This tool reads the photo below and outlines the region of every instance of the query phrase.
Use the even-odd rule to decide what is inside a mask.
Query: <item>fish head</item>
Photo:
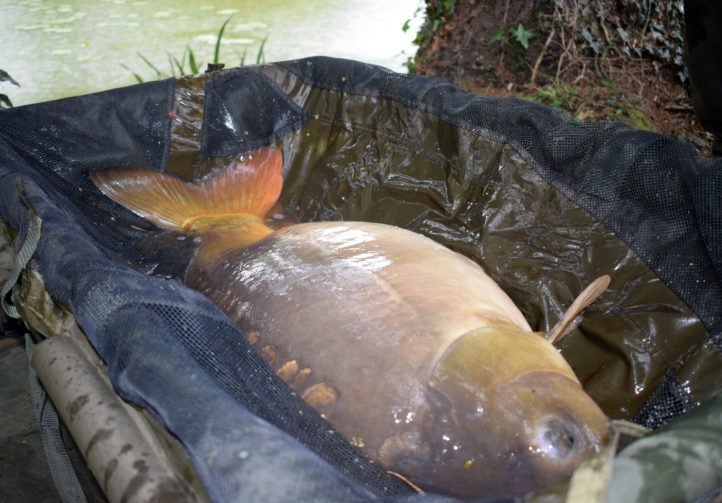
[[[515,327],[503,325],[474,330],[460,337],[440,356],[432,371],[428,390],[430,410],[423,424],[423,433],[431,462],[427,472],[418,474],[432,487],[462,497],[520,496],[563,480],[581,463],[599,451],[609,438],[609,423],[607,417],[583,389],[569,365],[554,347],[539,334],[522,331]]]

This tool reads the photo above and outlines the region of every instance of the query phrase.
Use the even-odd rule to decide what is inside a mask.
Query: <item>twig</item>
[[[693,108],[689,106],[677,105],[668,105],[663,107],[665,111],[671,112],[674,113],[694,113],[694,112]]]
[[[534,86],[538,70],[544,55],[555,33],[555,23],[552,18],[552,23],[550,32],[537,58],[532,71],[530,80],[530,84]]]
[[[504,14],[502,20],[502,26],[505,30],[507,28],[507,24],[508,14],[510,4],[510,0],[506,0]]]
[[[582,65],[582,69],[579,75],[573,80],[573,84],[577,84],[584,76],[587,65],[586,64],[583,60],[579,60]]]
[[[504,61],[505,57],[505,49],[504,44],[501,44],[500,52],[499,57],[497,63],[497,67],[502,71],[506,73]],[[501,26],[503,30],[507,30],[507,22],[510,0],[506,0],[505,4],[505,8]]]
[[[426,495],[425,491],[424,491],[418,486],[409,480],[409,479],[402,475],[396,472],[392,471],[388,471],[386,472],[400,479],[408,485],[414,490],[418,493],[422,495]]]
[[[565,38],[565,32],[562,24],[560,31],[560,36],[562,44],[562,52],[560,55],[555,76],[555,83],[559,82],[560,75],[561,73],[562,67],[565,57],[569,55],[568,48]]]
[[[648,9],[645,18],[645,23],[640,33],[639,41],[635,40],[634,45],[636,47],[637,42],[641,45],[644,39],[645,34],[647,30],[651,15],[652,3],[651,1],[647,3],[647,5]]]

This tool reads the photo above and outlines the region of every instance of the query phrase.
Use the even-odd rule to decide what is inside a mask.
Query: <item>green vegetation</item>
[[[526,29],[522,23],[519,23],[515,29],[509,29],[508,32],[502,26],[497,26],[487,43],[491,45],[499,43],[504,44],[509,44],[509,36],[519,43],[519,44],[525,51],[529,49],[529,41],[537,36],[535,32]]]
[[[532,38],[536,37],[536,33],[532,31],[525,29],[523,25],[519,23],[516,29],[511,32],[515,40],[527,51],[529,47],[529,42]]]
[[[8,82],[14,85],[20,87],[19,83],[12,78],[6,71],[0,69],[0,85],[4,82]],[[10,108],[13,106],[10,99],[7,94],[0,93],[0,109],[6,108]]]
[[[199,74],[202,70],[204,64],[199,64],[195,53],[189,44],[186,47],[180,59],[174,55],[167,53],[167,60],[170,71],[166,73],[159,68],[146,57],[139,52],[138,55],[143,62],[154,74],[156,80],[173,77],[177,77],[189,74]],[[223,24],[218,32],[214,48],[213,60],[207,64],[217,65],[221,63],[221,50],[223,37],[227,25],[232,18],[228,18]],[[260,64],[265,62],[264,48],[269,35],[266,35],[261,43],[255,59],[255,64]],[[138,83],[142,83],[146,81],[140,74],[134,71],[126,65],[122,64],[120,65],[130,72]],[[235,53],[239,60],[238,66],[246,65],[247,49],[241,54]]]
[[[441,28],[451,17],[454,13],[456,6],[456,0],[426,0],[426,8],[424,14],[424,22],[417,33],[413,43],[417,46],[421,46],[426,40],[431,38],[439,33]],[[404,65],[413,73],[415,66],[415,57],[409,57]],[[402,27],[402,31],[406,32],[410,27],[411,19],[407,19]],[[414,13],[413,18],[422,13],[422,7],[418,7]]]
[[[577,87],[565,84],[546,85],[535,89],[524,97],[531,100],[554,108],[569,116],[582,120],[609,120],[623,122],[637,129],[654,131],[654,124],[650,117],[641,109],[629,102],[624,93],[613,89],[613,81],[603,82],[603,87],[596,92],[580,91]]]
[[[537,89],[535,94],[529,97],[534,101],[547,105],[562,111],[568,111],[571,107],[574,100],[579,96],[579,92],[575,87],[563,84],[551,85],[542,87]]]

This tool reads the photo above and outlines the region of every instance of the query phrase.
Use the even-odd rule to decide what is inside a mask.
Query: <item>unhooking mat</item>
[[[713,398],[722,388],[722,160],[697,157],[690,145],[614,122],[576,122],[551,109],[530,102],[473,95],[438,80],[397,74],[379,67],[339,59],[312,58],[167,80],[0,112],[0,216],[25,239],[32,214],[42,219],[42,233],[30,265],[41,273],[53,300],[68,307],[106,365],[118,395],[152,413],[183,445],[210,498],[215,501],[364,501],[384,498],[441,502],[442,497],[413,495],[408,487],[366,460],[269,370],[226,316],[200,293],[187,289],[178,278],[193,251],[193,241],[157,229],[101,195],[87,177],[92,170],[123,166],[146,166],[190,180],[200,178],[243,153],[264,145],[276,145],[284,155],[284,187],[279,210],[288,221],[365,220],[397,225],[419,232],[479,262],[513,299],[535,330],[548,330],[586,284],[602,274],[612,275],[612,286],[586,314],[579,328],[559,346],[589,393],[611,418],[633,420],[653,429]]]

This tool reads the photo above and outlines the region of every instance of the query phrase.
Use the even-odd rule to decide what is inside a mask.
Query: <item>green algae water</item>
[[[348,58],[381,65],[396,71],[405,72],[403,64],[414,52],[413,40],[419,17],[413,17],[422,0],[401,0],[390,2],[382,0],[306,0],[302,1],[268,0],[261,2],[250,0],[171,1],[89,0],[71,2],[32,0],[17,2],[1,0],[0,8],[0,66],[21,84],[20,88],[3,83],[0,91],[9,95],[15,106],[93,92],[133,84],[135,80],[130,69],[149,81],[156,78],[155,72],[140,59],[139,52],[164,73],[170,74],[169,53],[180,59],[187,45],[191,46],[202,69],[212,59],[217,33],[224,21],[230,18],[224,34],[220,57],[227,67],[238,66],[245,52],[245,64],[254,64],[262,42],[267,37],[263,51],[266,62],[320,55]],[[411,28],[403,33],[402,26],[407,19],[413,19]]]

